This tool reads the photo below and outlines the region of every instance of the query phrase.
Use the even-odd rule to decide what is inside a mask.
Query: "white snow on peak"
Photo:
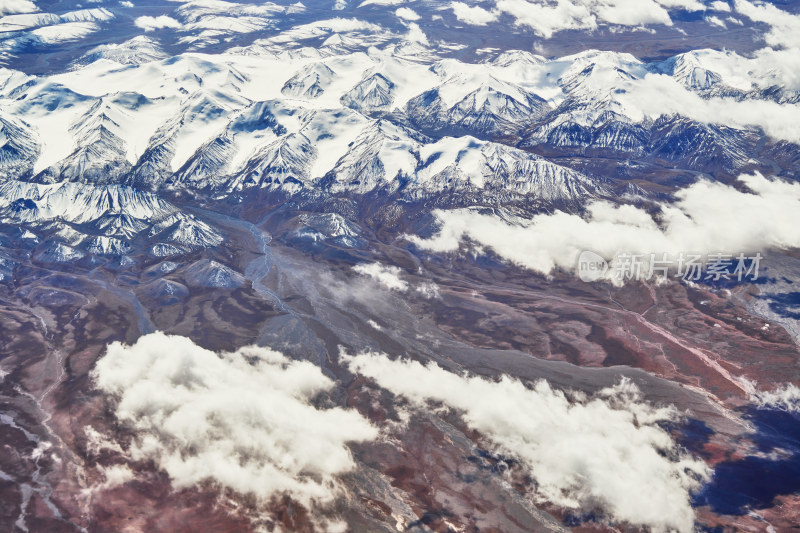
[[[163,184],[234,191],[249,186],[301,188],[332,182],[338,187],[362,188],[390,183],[399,175],[410,177],[411,183],[442,179],[442,172],[479,188],[503,173],[485,162],[493,157],[507,167],[547,173],[544,166],[518,151],[499,151],[478,141],[514,134],[536,141],[610,123],[604,134],[619,145],[635,145],[659,116],[679,114],[702,123],[760,127],[779,140],[800,140],[797,93],[759,96],[755,89],[778,87],[786,75],[731,52],[695,51],[657,63],[644,63],[630,54],[593,50],[550,60],[525,51],[486,51],[484,61],[475,63],[438,56],[438,44],[405,39],[404,33],[354,18],[332,18],[297,25],[247,46],[218,54],[186,53],[167,58],[156,41],[143,35],[122,43],[95,47],[74,63],[71,70],[50,76],[35,77],[0,69],[0,108],[17,122],[38,155],[34,174],[71,168],[70,179],[79,179],[99,162],[114,160],[120,175],[154,190]],[[271,3],[254,5],[215,0],[194,0],[177,6],[175,16],[198,30],[237,32],[262,27],[288,8]],[[44,28],[101,23],[111,15],[102,8],[70,12]],[[54,20],[41,13],[21,18],[15,15],[0,19],[8,24],[45,24]],[[748,84],[750,71],[760,73],[763,85]],[[356,184],[356,170],[369,167],[368,177]],[[422,135],[452,136],[433,142]],[[740,92],[727,96],[716,88]]]
[[[121,43],[100,45],[92,49],[75,62],[78,65],[87,64],[102,59],[110,60],[123,65],[136,65],[166,59],[167,56],[156,41],[146,36],[141,35]]]
[[[117,213],[144,220],[157,220],[174,211],[174,207],[157,196],[120,185],[112,185],[99,187],[84,183],[68,182],[49,184],[40,184],[28,182],[8,181],[0,184],[0,208],[6,208],[18,200],[29,201],[19,212],[22,219],[30,221],[63,220],[78,224],[94,221],[105,215]]]

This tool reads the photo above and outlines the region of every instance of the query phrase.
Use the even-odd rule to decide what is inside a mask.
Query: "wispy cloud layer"
[[[549,38],[559,31],[574,29],[581,30],[596,30],[600,24],[611,24],[627,26],[639,26],[659,24],[671,26],[673,22],[669,11],[675,9],[694,11],[704,10],[705,6],[696,0],[499,0],[496,3],[496,12],[508,14],[515,18],[517,25],[528,27],[542,37]]]
[[[380,263],[363,263],[352,268],[358,273],[370,277],[381,285],[388,289],[403,292],[408,291],[408,283],[400,277],[401,270],[397,267],[384,265]]]
[[[661,205],[658,223],[645,210],[629,205],[617,206],[604,200],[588,205],[586,217],[560,212],[539,215],[518,224],[510,224],[495,216],[482,214],[469,210],[439,211],[435,213],[441,224],[439,232],[429,240],[410,235],[410,240],[423,248],[440,252],[457,250],[464,240],[468,239],[523,267],[545,274],[558,269],[575,273],[578,257],[582,250],[592,250],[610,261],[619,252],[679,254],[686,251],[707,254],[722,252],[734,254],[800,247],[800,184],[768,179],[757,174],[741,176],[740,181],[754,193],[738,191],[735,187],[707,181],[700,181],[678,192],[676,203]]]
[[[751,399],[758,407],[777,409],[791,412],[800,413],[800,388],[792,384],[786,384],[771,391],[761,391],[755,390],[751,395]]]
[[[675,409],[654,407],[642,401],[638,389],[628,380],[589,397],[579,394],[569,395],[554,389],[545,381],[540,381],[531,388],[512,378],[504,377],[498,382],[449,372],[432,363],[426,366],[417,362],[393,360],[381,354],[343,355],[352,370],[372,379],[383,388],[407,398],[423,409],[430,402],[440,402],[462,414],[466,423],[492,441],[499,452],[521,460],[535,479],[535,498],[563,507],[588,512],[598,512],[614,521],[644,526],[654,531],[693,531],[694,517],[689,495],[709,476],[706,465],[681,451],[659,424],[677,418]]]

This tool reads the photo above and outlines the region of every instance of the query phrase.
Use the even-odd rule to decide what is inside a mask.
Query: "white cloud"
[[[395,13],[396,16],[402,19],[410,21],[415,21],[421,18],[413,9],[405,7],[401,7],[396,10]]]
[[[549,39],[553,34],[563,30],[573,29],[594,30],[602,23],[636,27],[654,24],[673,25],[668,10],[679,9],[694,11],[704,10],[705,6],[697,0],[520,0],[498,0],[496,6],[499,11],[507,13],[516,18],[517,24],[531,27],[536,33]]]
[[[631,56],[605,53],[602,58],[596,52],[580,54],[559,61],[573,61],[567,73],[578,72],[587,65],[587,58],[591,58],[594,66],[592,74],[576,76],[582,82],[570,91],[571,95],[580,98],[590,97],[595,102],[605,99],[603,105],[638,122],[675,114],[704,123],[747,129],[760,128],[773,139],[800,143],[800,107],[788,101],[782,103],[766,98],[704,97],[688,87],[681,80],[670,75],[650,72]],[[751,91],[755,88],[781,87],[788,91],[800,89],[800,53],[795,49],[776,50],[765,48],[745,57],[729,51],[697,50],[683,54],[683,58],[698,67],[720,75],[723,84],[745,91]],[[633,76],[623,80],[617,72],[619,67]]]
[[[419,26],[419,25],[411,21],[408,25],[409,30],[405,37],[406,40],[412,42],[416,42],[427,45],[428,44],[428,40],[427,36]]]
[[[751,90],[753,86],[766,88],[777,85],[789,90],[795,90],[800,89],[800,54],[796,49],[780,50],[774,50],[770,48],[765,48],[752,53],[748,58],[729,50],[721,51],[708,49],[698,50],[689,53],[697,58],[697,62],[699,66],[720,75],[724,84],[746,91]],[[736,24],[736,20],[728,16],[727,21]],[[771,118],[764,122],[770,122]]]
[[[110,450],[120,453],[124,452],[118,443],[106,437],[96,430],[91,426],[86,426],[84,430],[86,438],[86,448],[88,452],[94,455],[99,455],[102,450]]]
[[[114,488],[124,484],[134,479],[134,473],[127,465],[113,465],[106,467],[98,464],[98,469],[104,477],[104,481],[98,487],[92,487],[96,490],[104,490]]]
[[[171,17],[164,15],[155,17],[149,16],[144,16],[138,17],[135,21],[135,25],[149,32],[157,29],[166,28],[181,28],[181,23]]]
[[[670,9],[683,9],[689,11],[702,11],[706,9],[705,5],[700,0],[655,0],[661,5]]]
[[[709,6],[712,10],[719,12],[730,12],[731,10],[730,4],[726,2],[720,0],[716,0],[711,2]]]
[[[253,494],[263,501],[277,494],[287,493],[303,504],[328,502],[340,487],[336,476],[351,469],[355,464],[346,443],[375,438],[376,430],[356,412],[339,408],[317,409],[309,403],[317,394],[331,389],[334,383],[310,362],[291,361],[279,353],[261,347],[246,347],[235,352],[218,354],[197,346],[188,338],[155,333],[140,338],[134,345],[111,344],[92,372],[97,388],[113,397],[116,418],[135,432],[129,451],[132,460],[152,460],[169,475],[176,487],[185,487],[209,480],[242,493]]]
[[[388,289],[403,292],[408,291],[408,283],[400,278],[401,269],[395,266],[389,266],[377,263],[364,263],[354,266],[353,270],[363,275],[369,276],[380,284]]]
[[[38,11],[38,7],[30,0],[0,0],[0,15],[14,14],[19,13],[30,13]]]
[[[118,3],[123,7],[131,8],[135,6],[134,5],[133,3],[127,0],[123,0]]]
[[[644,526],[654,531],[693,531],[694,517],[689,495],[709,476],[705,464],[680,451],[669,435],[657,424],[677,419],[677,412],[671,408],[656,408],[643,402],[635,385],[628,381],[601,391],[589,399],[581,394],[568,395],[552,388],[543,379],[529,388],[519,381],[505,376],[498,382],[451,373],[431,363],[427,366],[411,361],[393,361],[379,353],[342,357],[352,370],[375,380],[378,385],[423,407],[428,402],[440,402],[460,412],[468,425],[492,441],[499,452],[520,459],[535,480],[535,497],[562,507],[590,512],[600,510],[614,521]]]
[[[646,0],[616,0],[612,2],[600,3],[594,8],[600,20],[614,24],[633,26],[656,24],[672,25],[672,22],[668,12],[665,8],[655,2]]]
[[[771,391],[754,391],[749,398],[760,407],[778,409],[791,412],[800,413],[800,388],[792,384],[786,384]]]
[[[773,47],[800,48],[800,15],[793,15],[769,3],[761,3],[755,4],[746,0],[735,0],[734,5],[736,11],[754,21],[766,23],[771,26],[770,30],[764,37],[766,43]]]
[[[397,5],[401,4],[405,2],[405,0],[366,0],[360,4],[359,3],[359,8],[371,5],[386,6]]]
[[[492,215],[483,215],[471,210],[437,211],[434,215],[443,223],[438,234],[428,240],[409,235],[410,240],[423,248],[435,251],[456,251],[465,238],[492,250],[500,256],[523,267],[545,274],[557,269],[575,273],[578,255],[584,250],[591,250],[610,260],[619,252],[670,254],[674,256],[682,252],[713,253],[726,252],[731,254],[800,247],[800,184],[767,179],[757,174],[738,178],[756,194],[740,192],[733,187],[714,182],[700,181],[678,192],[676,203],[661,205],[660,225],[644,210],[630,205],[617,206],[609,202],[599,201],[588,205],[586,217],[560,212],[538,215],[520,225],[512,225]]]
[[[418,285],[415,289],[415,291],[420,294],[424,297],[428,299],[436,299],[440,298],[440,291],[438,285],[432,282],[425,282]]]
[[[629,85],[629,91],[618,95],[618,101],[632,111],[638,111],[652,119],[662,115],[678,114],[700,122],[744,128],[755,126],[760,127],[772,138],[800,144],[800,107],[795,104],[780,104],[774,101],[749,99],[743,100],[736,100],[732,98],[705,98],[681,85],[670,76],[658,74],[647,74],[643,79]],[[800,58],[789,58],[792,64],[797,64]]]
[[[498,0],[496,4],[497,9],[515,17],[517,25],[529,26],[536,34],[549,39],[555,32],[571,29],[581,29],[592,30],[597,28],[597,18],[588,7],[576,4],[567,0],[560,0],[554,4],[546,4],[542,2],[535,3],[524,0]]]
[[[479,6],[471,6],[462,2],[452,2],[450,6],[458,20],[467,24],[476,25],[485,25],[496,20],[497,20],[497,15]]]
[[[345,32],[364,31],[377,32],[382,31],[382,27],[365,21],[353,18],[346,19],[346,18],[337,17],[337,18],[330,19],[309,23],[308,26],[314,26],[334,32]]]
[[[357,19],[353,18],[349,18],[335,17],[335,18],[316,21],[293,27],[288,33],[287,40],[305,39],[330,33],[365,32],[373,32],[378,33],[382,31],[381,26]]]
[[[704,18],[706,22],[712,25],[720,27],[725,28],[727,27],[724,21],[719,18],[720,17],[714,16],[708,16]]]

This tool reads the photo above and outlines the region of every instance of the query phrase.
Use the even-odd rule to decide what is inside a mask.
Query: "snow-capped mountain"
[[[721,168],[729,172],[734,172],[747,164],[760,137],[753,132],[723,126],[707,125],[679,117],[663,117],[653,124],[652,136],[654,140],[651,149],[654,156],[682,163],[692,168],[703,169]]]
[[[50,78],[33,78],[5,91],[14,100],[24,92],[27,98],[13,103],[15,120],[26,122],[25,135],[13,135],[26,156],[47,146],[45,164],[38,160],[38,182],[69,180],[120,182],[156,192],[161,186],[237,190],[265,182],[259,176],[275,171],[268,183],[283,183],[282,173],[303,184],[333,173],[326,183],[345,183],[353,180],[337,173],[352,173],[357,158],[377,158],[375,150],[364,150],[365,130],[379,116],[386,127],[405,130],[415,143],[426,144],[447,136],[457,138],[467,135],[512,145],[522,140],[521,146],[596,147],[624,154],[642,155],[657,151],[663,127],[653,128],[659,116],[639,110],[624,98],[649,76],[649,66],[626,54],[590,53],[550,61],[528,54],[505,54],[479,66],[448,59],[414,65],[401,58],[348,53],[309,60],[299,57],[296,70],[283,68],[286,77],[263,78],[262,71],[272,69],[277,60],[271,55],[261,57],[230,55],[135,62],[122,58],[122,68],[111,62],[116,55],[97,52],[102,58],[81,68],[110,87],[102,93],[79,82],[78,70]],[[686,90],[702,93],[721,82],[683,57],[675,59],[671,79]],[[731,172],[750,157],[734,157],[722,168]],[[707,141],[692,131],[689,142],[701,146]],[[138,45],[149,51],[153,43],[139,38]],[[351,143],[362,147],[360,156],[346,147]],[[57,132],[62,138],[56,151],[51,141]],[[412,159],[419,146],[406,149]],[[132,41],[123,48],[134,49],[138,44]],[[375,166],[365,159],[361,168]]]
[[[329,173],[330,178],[325,185],[327,189],[333,192],[354,192],[360,194],[386,187],[396,190],[403,182],[412,178],[418,165],[420,143],[409,136],[402,128],[381,120],[377,120],[362,131],[349,147],[348,151],[338,161],[336,165]]]
[[[330,86],[336,74],[331,68],[322,63],[312,63],[304,67],[285,83],[281,91],[286,96],[304,98],[315,98],[325,91],[326,88]]]
[[[118,184],[98,184],[70,181],[47,184],[10,180],[0,183],[0,220],[5,223],[28,225],[35,233],[52,234],[68,242],[72,247],[103,255],[123,254],[130,246],[126,243],[144,234],[148,239],[173,245],[184,251],[216,244],[222,241],[218,231],[190,214],[184,213],[155,194]],[[75,259],[81,254],[76,253],[64,256]]]
[[[72,67],[79,68],[99,60],[106,60],[125,65],[137,65],[166,59],[167,55],[161,48],[158,42],[144,35],[116,44],[105,44],[95,47],[73,62]]]
[[[711,89],[716,85],[722,82],[722,77],[718,74],[703,67],[702,62],[695,53],[685,53],[672,58],[667,64],[667,68],[671,70],[671,74],[675,79],[689,88],[698,91],[707,91]]]
[[[800,3],[787,0],[166,0],[0,0],[0,425],[4,444],[0,459],[0,531],[547,531],[789,531],[800,517],[799,316],[797,309],[800,143]],[[719,272],[727,252],[751,252],[755,277],[742,283]],[[658,251],[676,254],[685,278],[655,275]],[[705,254],[707,265],[684,263],[694,252]]]
[[[126,144],[122,137],[130,119],[130,115],[113,103],[100,99],[74,122],[69,132],[73,137],[76,150],[67,157],[36,176],[37,181],[52,183],[63,181],[84,181],[98,183],[117,183],[120,177],[129,172],[131,166],[126,157]]]
[[[5,217],[34,224],[59,217],[88,231],[81,243],[71,243],[87,253],[124,253],[122,242],[146,233],[166,254],[168,245],[187,249],[217,239],[215,231],[161,208],[146,215],[137,212],[137,202],[184,196],[202,201],[237,201],[270,194],[319,200],[331,196],[362,196],[377,192],[412,203],[440,196],[440,203],[515,202],[525,206],[578,209],[593,197],[607,197],[617,178],[602,161],[637,161],[625,169],[670,165],[724,179],[742,170],[792,161],[800,135],[746,112],[740,122],[713,113],[659,106],[659,93],[716,106],[754,100],[764,105],[788,106],[798,92],[768,84],[747,88],[729,62],[742,60],[727,53],[691,51],[649,64],[627,53],[591,50],[551,59],[521,51],[507,50],[471,61],[449,57],[446,49],[414,36],[386,32],[378,26],[342,19],[304,25],[220,54],[183,53],[168,57],[155,37],[138,36],[123,42],[92,47],[62,71],[36,77],[7,69],[0,87],[0,131],[3,135],[0,172],[10,195],[4,206]],[[87,221],[54,214],[48,203],[54,192],[43,192],[25,182],[76,187],[60,192],[92,214]],[[193,2],[180,7],[177,16],[205,32],[228,17],[214,4]],[[263,30],[268,9],[238,6],[236,33]],[[100,201],[119,186],[129,194],[114,209]],[[602,154],[603,160],[586,160],[585,154]],[[314,48],[299,44],[316,38]]]
[[[390,111],[394,98],[395,84],[381,73],[375,73],[362,80],[354,87],[349,91],[343,95],[341,100],[344,105],[368,115],[378,112]]]
[[[11,118],[0,116],[0,163],[0,175],[4,178],[25,177],[32,171],[33,164],[38,156],[39,146],[33,133],[27,125],[19,123]]]
[[[580,173],[555,164],[535,155],[497,143],[487,142],[469,137],[456,138],[445,138],[422,149],[422,164],[416,178],[419,189],[429,191],[456,191],[471,190],[482,191],[507,200],[515,196],[528,197],[533,201],[549,204],[577,206],[587,199],[603,193],[603,180],[594,180]]]
[[[540,96],[517,89],[503,92],[503,83],[483,84],[449,107],[443,97],[449,85],[461,85],[460,80],[451,80],[442,86],[425,92],[409,101],[406,107],[406,111],[412,124],[425,131],[440,132],[459,132],[491,138],[518,133],[528,124],[540,120],[551,108]]]

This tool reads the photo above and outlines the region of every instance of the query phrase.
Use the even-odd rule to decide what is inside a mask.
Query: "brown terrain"
[[[135,265],[124,269],[90,265],[59,267],[31,263],[19,264],[12,282],[0,286],[0,367],[5,375],[0,385],[0,531],[251,531],[258,523],[267,530],[313,531],[309,510],[286,498],[275,498],[266,513],[245,496],[210,485],[177,491],[153,464],[134,463],[123,454],[131,434],[113,417],[107,398],[94,389],[89,373],[110,341],[134,342],[140,335],[157,330],[190,337],[202,347],[225,351],[256,342],[314,362],[339,383],[328,400],[357,410],[380,426],[389,427],[397,420],[396,399],[368,380],[354,377],[338,360],[339,345],[354,350],[373,349],[489,376],[507,373],[526,380],[547,379],[556,386],[592,392],[626,375],[638,383],[650,403],[673,404],[714,431],[701,450],[709,464],[750,453],[749,429],[736,410],[748,401],[748,383],[800,383],[797,343],[784,329],[750,313],[745,305],[754,288],[719,291],[673,283],[660,286],[634,284],[619,288],[602,283],[586,284],[561,274],[549,279],[484,258],[477,261],[468,255],[437,256],[417,253],[401,239],[372,243],[371,252],[333,247],[301,250],[276,239],[267,244],[257,227],[221,217],[215,221],[228,233],[223,246],[177,259],[174,271],[158,259],[140,254]],[[520,465],[492,453],[483,436],[468,429],[456,414],[419,413],[391,439],[351,446],[359,467],[343,477],[351,495],[328,512],[345,519],[353,531],[555,531],[565,529],[566,514],[556,507],[535,505],[528,496],[531,479]],[[402,296],[365,287],[350,266],[365,259],[399,266],[411,285],[433,281],[440,297],[430,299],[412,291]],[[248,278],[238,288],[202,288],[187,271],[196,261],[208,258],[229,266]],[[798,522],[800,499],[783,495],[761,514],[780,531]],[[757,531],[765,523],[750,516],[722,516],[700,507],[697,519],[705,526]],[[102,466],[129,464],[137,478],[114,488],[103,488]],[[118,450],[93,445],[87,426],[119,444]],[[603,531],[606,527],[590,521],[574,528],[579,531]],[[182,289],[170,295],[161,290],[166,281]],[[279,237],[283,227],[265,227]]]

